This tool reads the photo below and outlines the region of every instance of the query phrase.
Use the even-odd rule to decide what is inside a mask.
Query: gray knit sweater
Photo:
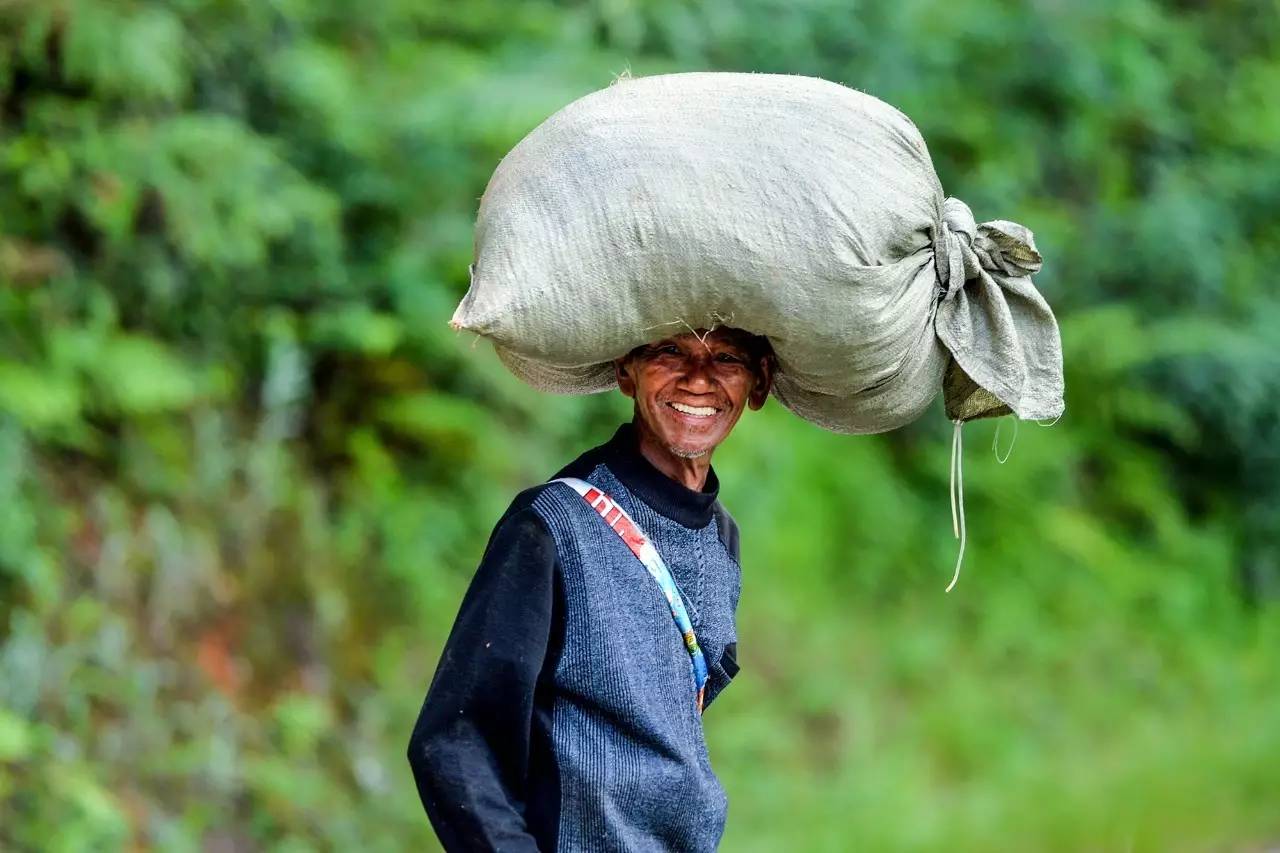
[[[636,557],[580,496],[564,484],[547,483],[521,493],[499,523],[455,623],[410,742],[409,757],[424,806],[446,850],[712,851],[723,833],[726,797],[709,763],[690,659],[663,595]],[[737,671],[734,617],[740,589],[736,526],[717,501],[718,483],[712,471],[702,492],[693,492],[657,471],[638,453],[633,425],[626,424],[606,444],[587,452],[555,475],[585,478],[618,502],[653,540],[679,587],[709,666],[708,707]]]

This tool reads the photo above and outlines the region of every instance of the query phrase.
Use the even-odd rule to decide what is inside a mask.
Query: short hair
[[[776,368],[777,357],[767,336],[755,334],[744,330],[735,329],[734,331],[741,332],[746,336],[744,347],[748,352],[753,365],[763,358],[768,360],[772,368]]]

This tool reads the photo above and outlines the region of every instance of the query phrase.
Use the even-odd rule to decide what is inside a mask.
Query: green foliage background
[[[716,457],[725,502],[743,527],[742,674],[706,717],[713,758],[731,796],[725,850],[1256,850],[1280,838],[1280,360],[1273,336],[1280,320],[1280,6],[1273,0],[1222,3],[867,0],[465,0],[10,0],[0,6],[0,848],[18,850],[435,849],[403,755],[409,730],[487,533],[512,495],[607,435],[627,411],[620,397],[547,398],[517,384],[483,345],[454,335],[445,324],[465,288],[476,202],[501,155],[548,114],[622,73],[718,69],[821,75],[890,100],[920,124],[948,193],[969,201],[979,219],[1008,218],[1031,226],[1047,261],[1038,283],[1062,320],[1068,412],[1052,429],[1023,423],[1007,465],[987,448],[995,422],[966,427],[967,555],[958,589],[944,595],[955,554],[945,490],[950,428],[940,410],[895,434],[855,438],[824,434],[773,404],[745,420]]]

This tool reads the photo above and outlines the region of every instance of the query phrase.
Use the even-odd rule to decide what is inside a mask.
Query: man
[[[760,409],[771,387],[775,359],[767,340],[736,328],[672,336],[638,348],[614,363],[618,387],[634,401],[633,421],[555,475],[585,480],[622,508],[655,545],[678,589],[706,666],[705,692],[698,696],[696,666],[661,588],[623,539],[581,495],[565,483],[548,482],[520,493],[495,528],[442,655],[409,744],[409,758],[427,815],[447,851],[710,851],[718,845],[726,818],[727,799],[709,764],[699,707],[709,705],[737,672],[735,616],[740,587],[737,526],[718,502],[718,481],[710,463],[713,450],[727,437],[745,408]]]

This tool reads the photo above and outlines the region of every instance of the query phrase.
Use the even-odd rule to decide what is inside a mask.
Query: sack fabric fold
[[[480,202],[469,291],[455,312],[451,325],[491,338],[504,365],[536,388],[563,393],[591,393],[615,387],[611,361],[638,345],[683,331],[729,325],[768,336],[779,359],[774,394],[783,405],[822,427],[845,433],[883,432],[914,420],[943,388],[948,417],[960,421],[1012,412],[1022,418],[1054,418],[1063,412],[1061,345],[1055,316],[1030,279],[1043,263],[1029,229],[1003,220],[977,223],[967,204],[944,196],[923,139],[907,116],[878,99],[834,82],[796,75],[691,71],[622,80],[570,103],[538,126],[501,160]]]

